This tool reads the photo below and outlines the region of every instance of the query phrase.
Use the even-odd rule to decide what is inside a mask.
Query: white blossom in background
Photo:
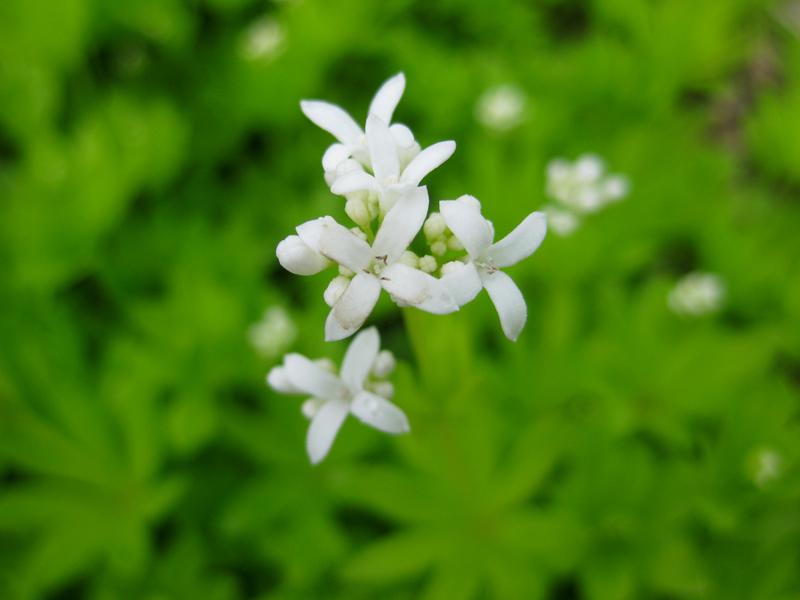
[[[297,336],[297,327],[286,310],[280,306],[273,306],[266,309],[261,319],[250,327],[248,331],[248,339],[255,350],[266,359],[273,359],[282,353],[293,343]]]
[[[668,295],[668,305],[676,313],[683,316],[700,316],[718,311],[724,302],[726,291],[724,283],[720,276],[712,273],[693,272],[688,274],[678,281]]]
[[[523,328],[527,318],[527,307],[521,292],[511,278],[499,269],[514,265],[534,253],[545,237],[547,227],[544,213],[534,212],[524,219],[514,230],[495,244],[493,224],[482,216],[480,202],[472,196],[463,196],[456,200],[440,202],[440,212],[447,225],[469,254],[466,262],[454,261],[445,265],[443,269],[443,279],[460,305],[470,302],[481,290],[485,288],[497,310],[503,331],[509,339],[516,340]]]
[[[751,453],[747,462],[747,470],[754,483],[759,487],[764,487],[781,476],[783,469],[783,458],[777,451],[769,447],[762,447]]]
[[[268,60],[278,55],[283,48],[285,40],[285,34],[283,28],[277,20],[267,15],[254,21],[244,30],[240,44],[241,54],[248,60]]]
[[[364,423],[380,431],[392,434],[406,433],[411,430],[404,412],[389,400],[394,390],[389,382],[379,380],[388,375],[394,367],[394,358],[386,351],[380,352],[380,337],[375,327],[360,332],[353,340],[346,353],[338,375],[299,354],[285,355],[283,364],[272,369],[267,376],[267,384],[277,392],[310,396],[302,406],[302,413],[311,420],[306,439],[306,447],[311,462],[316,465],[327,455],[344,420],[350,413]]]
[[[525,95],[519,87],[511,84],[502,84],[488,89],[479,97],[475,110],[476,117],[480,123],[489,129],[502,132],[512,129],[522,122],[527,102]]]
[[[547,167],[546,193],[554,201],[543,208],[548,215],[549,223],[557,234],[564,236],[573,233],[580,223],[583,216],[596,212],[610,204],[621,200],[628,194],[630,186],[628,179],[623,175],[607,173],[605,164],[597,155],[585,154],[572,163],[560,158],[550,161]]]

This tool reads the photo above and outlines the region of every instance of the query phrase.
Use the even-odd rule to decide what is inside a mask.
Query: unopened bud
[[[419,259],[417,255],[414,252],[406,250],[401,256],[398,261],[399,263],[403,264],[412,268],[417,268]]]
[[[435,271],[438,267],[437,261],[433,256],[429,255],[425,255],[419,259],[419,269],[427,273],[431,273]]]
[[[368,226],[371,220],[370,213],[362,197],[358,195],[349,196],[345,205],[345,212],[354,222],[360,226],[364,227]]]
[[[276,249],[276,255],[280,263],[284,268],[292,273],[299,275],[313,275],[321,271],[331,263],[327,259],[307,245],[296,235],[290,235],[279,243]]]
[[[433,240],[437,239],[443,235],[446,229],[446,223],[441,214],[437,212],[433,212],[426,220],[423,227],[424,234],[428,240]]]
[[[371,370],[372,374],[376,377],[381,378],[387,377],[394,369],[396,365],[395,357],[391,351],[387,350],[382,350],[377,356],[374,361]]]
[[[331,281],[324,292],[323,297],[327,305],[332,307],[339,299],[343,295],[350,283],[350,279],[340,275],[331,280]]]
[[[395,390],[393,384],[387,381],[381,381],[373,384],[372,388],[375,393],[380,396],[388,400],[391,399],[394,395]]]
[[[447,244],[440,240],[439,241],[433,242],[430,247],[431,248],[431,252],[434,256],[441,257],[446,253],[447,249]]]

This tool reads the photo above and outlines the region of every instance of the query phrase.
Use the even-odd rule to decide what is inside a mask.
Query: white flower
[[[447,263],[442,279],[449,288],[453,296],[460,306],[472,300],[482,288],[486,289],[497,310],[504,333],[511,340],[517,339],[527,319],[527,309],[523,296],[513,280],[499,269],[513,265],[532,254],[540,245],[546,233],[546,219],[543,213],[535,212],[526,217],[515,229],[499,242],[493,244],[494,230],[492,224],[481,215],[479,201],[472,196],[463,196],[456,200],[440,202],[440,211],[453,234],[464,246],[468,254],[468,261],[464,263]]]
[[[274,18],[268,17],[263,17],[253,22],[245,31],[241,46],[241,51],[245,58],[251,60],[268,59],[274,57],[281,49],[283,45],[285,37],[284,32],[280,24]]]
[[[344,291],[336,290],[328,294],[331,298],[338,295],[326,322],[325,332],[326,340],[331,341],[346,338],[358,330],[372,311],[383,287],[399,304],[412,306],[431,313],[444,314],[456,311],[458,307],[447,288],[441,281],[422,271],[408,266],[403,261],[408,246],[420,230],[425,219],[429,203],[427,188],[414,188],[402,196],[386,215],[372,245],[338,223],[331,217],[324,217],[309,221],[297,227],[297,232],[303,243],[318,254],[339,264],[345,272],[354,274]]]
[[[620,175],[606,175],[604,161],[595,155],[587,154],[580,157],[572,164],[562,159],[555,159],[547,165],[547,193],[567,208],[578,214],[594,213],[611,202],[621,200],[628,192],[629,184],[626,178]]]
[[[365,132],[345,110],[331,103],[319,100],[302,100],[301,105],[302,112],[318,126],[333,135],[338,141],[326,150],[322,162],[328,184],[332,183],[335,178],[344,173],[336,171],[349,159],[367,168],[372,168]],[[405,76],[400,73],[385,81],[374,96],[369,107],[368,115],[375,115],[385,123],[390,124],[395,109],[405,89]],[[392,124],[389,130],[402,164],[407,164],[421,150],[409,128],[401,124]],[[352,170],[351,165],[344,170]]]
[[[668,305],[678,315],[699,316],[717,311],[722,305],[725,295],[725,286],[722,280],[718,275],[710,273],[694,272],[683,277],[670,292],[668,298]]]
[[[297,327],[286,310],[278,305],[266,309],[260,321],[252,325],[248,331],[248,337],[253,347],[265,358],[274,358],[289,347],[297,335]]]
[[[337,178],[331,186],[331,191],[336,194],[348,196],[354,193],[364,192],[377,196],[382,211],[386,212],[393,206],[399,196],[409,189],[417,186],[426,175],[446,161],[455,152],[456,144],[452,141],[438,142],[421,151],[403,168],[397,147],[386,121],[371,113],[367,119],[366,138],[372,174],[360,169],[353,170]]]
[[[307,451],[312,463],[317,464],[327,455],[344,420],[350,414],[377,430],[392,434],[400,434],[410,431],[408,420],[402,410],[379,394],[367,391],[366,387],[373,386],[389,394],[389,388],[380,384],[385,382],[372,383],[367,380],[379,351],[380,341],[378,331],[374,327],[365,330],[355,337],[346,353],[338,376],[322,368],[314,362],[299,354],[289,354],[285,356],[283,365],[273,368],[267,376],[267,382],[275,390],[282,393],[311,395],[311,399],[303,404],[303,412],[311,421],[306,440]]]
[[[754,481],[759,487],[763,487],[780,476],[783,468],[783,461],[781,455],[772,448],[761,448],[751,456],[751,476]]]
[[[487,89],[481,96],[476,106],[476,117],[485,127],[498,131],[504,131],[514,128],[521,122],[526,103],[525,95],[516,85],[506,84]]]
[[[544,211],[547,218],[548,229],[552,229],[557,234],[563,236],[567,236],[572,234],[576,230],[580,223],[578,217],[571,211],[560,209],[553,205],[548,205],[544,207]]]

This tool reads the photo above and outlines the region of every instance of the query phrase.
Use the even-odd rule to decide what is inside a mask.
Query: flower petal
[[[325,402],[313,417],[307,433],[306,444],[307,452],[312,464],[317,464],[323,460],[328,453],[339,430],[349,412],[349,403],[339,400]]]
[[[334,341],[346,338],[356,332],[368,317],[377,302],[381,288],[380,284],[375,276],[365,273],[357,273],[346,290],[333,307],[326,321],[325,328],[325,341]]]
[[[456,200],[440,202],[440,211],[448,227],[462,244],[472,258],[477,259],[482,257],[493,241],[493,229],[490,222],[481,215],[479,202],[474,197],[465,195]]]
[[[381,396],[367,392],[361,392],[353,401],[350,406],[350,412],[364,423],[380,431],[392,434],[398,434],[410,432],[410,428],[407,417],[401,409]]]
[[[304,356],[294,353],[285,355],[284,364],[289,382],[296,388],[317,398],[326,399],[341,397],[347,394],[347,388],[339,378]]]
[[[371,113],[367,119],[366,130],[367,143],[369,150],[371,162],[375,176],[378,180],[397,179],[399,175],[399,161],[396,145],[386,122]]]
[[[314,100],[304,100],[300,103],[302,112],[315,124],[336,137],[339,142],[349,145],[354,145],[358,144],[363,133],[359,126],[346,111],[335,105],[324,101]]]
[[[376,327],[372,327],[362,331],[355,337],[348,348],[343,361],[341,371],[341,377],[351,390],[361,390],[366,379],[378,354],[380,347],[380,338]]]
[[[302,241],[300,237],[296,235],[290,235],[279,243],[276,249],[276,255],[281,265],[290,272],[299,275],[313,275],[321,271],[330,265],[330,261]]]
[[[546,217],[543,212],[534,212],[526,217],[516,228],[501,240],[490,247],[488,254],[496,267],[506,267],[517,263],[531,255],[541,244],[545,236],[547,228]]]
[[[322,164],[324,171],[329,172],[335,171],[339,164],[350,158],[351,151],[349,147],[340,143],[334,143],[327,148],[322,158]]]
[[[398,73],[383,83],[372,99],[369,109],[369,114],[373,114],[377,116],[387,124],[391,123],[392,118],[394,111],[402,96],[405,88],[405,78],[403,73]]]
[[[390,126],[390,132],[391,132],[397,147],[407,149],[413,147],[415,143],[415,139],[412,131],[406,125],[399,123],[395,123]]]
[[[423,150],[407,165],[402,174],[401,182],[416,185],[429,173],[449,159],[455,151],[457,144],[453,141],[444,141],[431,145]]]
[[[298,394],[303,393],[303,390],[294,385],[289,378],[287,370],[285,366],[281,365],[272,368],[269,372],[266,378],[267,384],[274,390],[286,394]]]
[[[428,274],[401,263],[395,263],[384,270],[380,278],[380,282],[384,289],[403,304],[409,305],[434,314],[447,314],[458,310],[458,306],[448,289],[442,281]]]
[[[335,194],[340,195],[344,195],[352,192],[366,190],[377,190],[377,185],[374,177],[362,170],[356,170],[345,174],[335,180],[331,187],[331,191]]]
[[[443,265],[443,274],[441,278],[442,283],[446,286],[454,299],[459,306],[463,306],[474,299],[483,287],[481,279],[473,262],[464,263],[456,261]]]
[[[504,333],[510,340],[516,341],[525,324],[527,317],[527,309],[525,301],[520,291],[512,279],[500,270],[491,273],[481,272],[481,279],[498,313]]]
[[[353,232],[336,222],[332,217],[326,216],[302,224],[296,228],[299,237],[310,247],[322,255],[355,272],[361,271],[368,265],[371,259],[371,251],[367,242],[357,236]]]
[[[413,187],[402,191],[400,196],[386,215],[376,235],[372,248],[373,257],[387,256],[386,262],[390,264],[399,259],[422,227],[427,214],[429,203],[427,187]]]

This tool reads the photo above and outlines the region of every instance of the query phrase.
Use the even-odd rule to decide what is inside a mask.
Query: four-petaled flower
[[[493,243],[494,231],[493,224],[482,216],[480,202],[472,196],[463,196],[456,200],[440,202],[440,211],[448,227],[468,252],[468,260],[464,263],[455,262],[445,265],[443,279],[458,303],[462,305],[472,300],[482,288],[486,289],[497,310],[504,333],[510,340],[516,340],[524,326],[527,318],[527,309],[524,298],[513,280],[500,269],[517,263],[530,255],[539,247],[546,233],[546,219],[543,213],[535,212],[529,215],[510,233],[497,243]]]
[[[385,398],[370,391],[369,377],[379,355],[380,340],[377,330],[373,327],[363,331],[353,339],[346,353],[338,376],[300,354],[289,354],[285,356],[283,365],[273,368],[267,376],[267,383],[277,391],[289,394],[304,394],[312,397],[303,405],[303,411],[311,420],[306,442],[307,451],[312,463],[317,464],[327,455],[340,428],[349,413],[371,427],[390,434],[407,433],[410,429],[408,421],[402,410]]]

